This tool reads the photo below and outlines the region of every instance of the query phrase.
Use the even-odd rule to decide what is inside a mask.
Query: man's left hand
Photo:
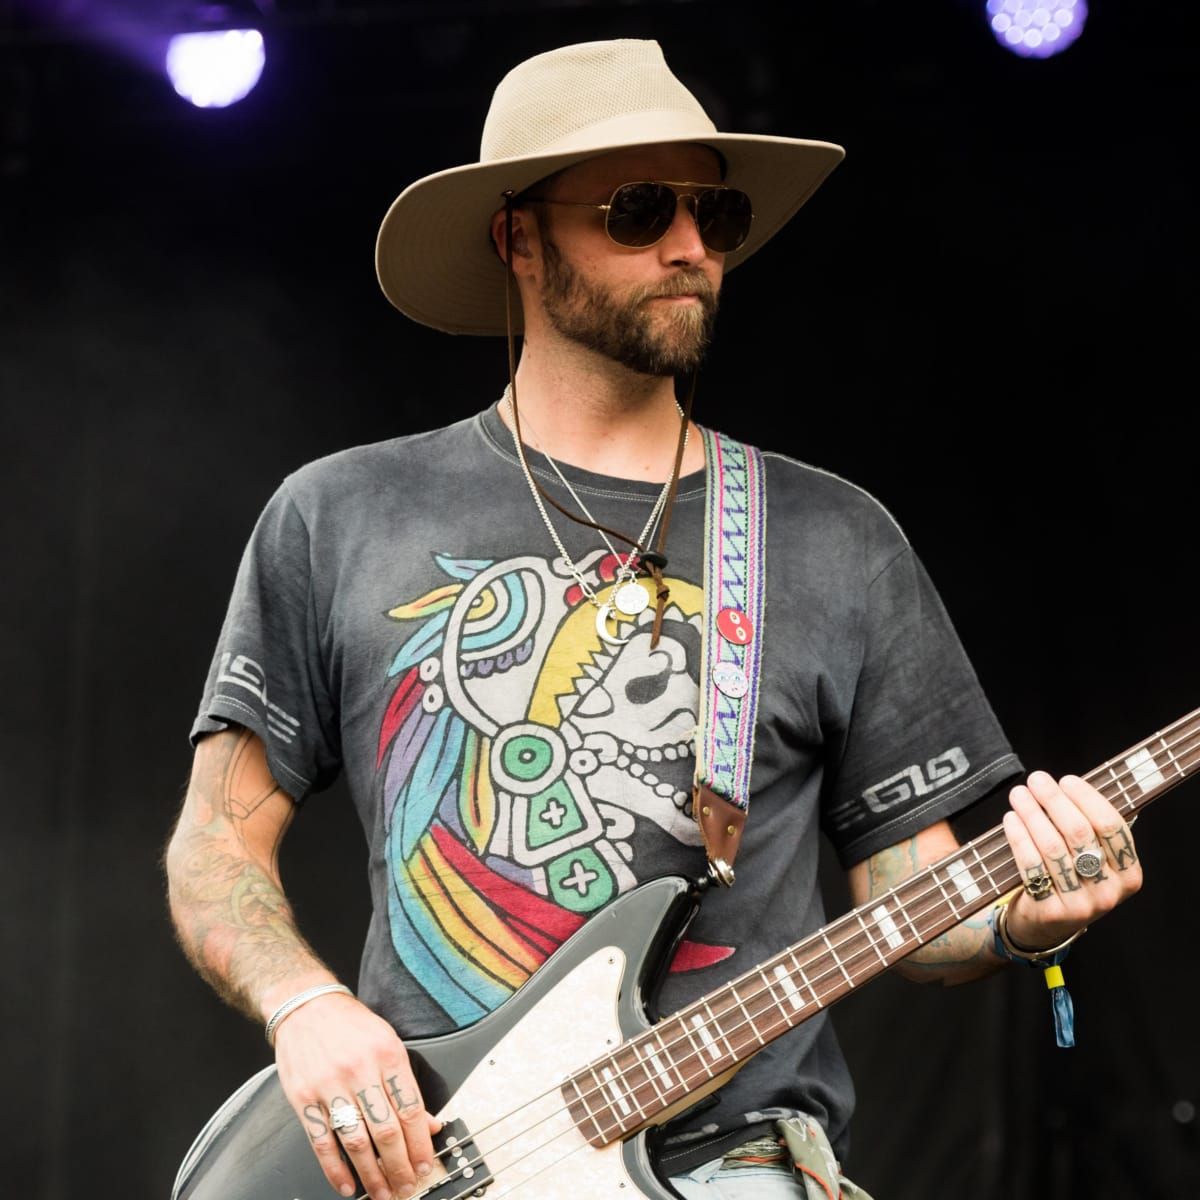
[[[1004,828],[1025,887],[1010,904],[1007,925],[1008,936],[1020,948],[1035,951],[1057,945],[1141,889],[1142,873],[1129,825],[1102,794],[1078,776],[1068,775],[1058,780],[1038,770],[1010,792],[1011,809],[1004,815]],[[1037,886],[1041,876],[1049,877],[1051,887]]]

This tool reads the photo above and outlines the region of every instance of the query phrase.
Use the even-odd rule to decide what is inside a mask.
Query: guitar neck
[[[941,860],[671,1016],[570,1077],[562,1089],[576,1126],[597,1147],[628,1135],[736,1069],[761,1048],[1019,885],[1021,878],[1001,826],[996,826]],[[1198,709],[1092,770],[1085,776],[1129,821],[1145,806],[1200,768],[1200,713]],[[1133,846],[1118,835],[1107,848],[1118,867]],[[1070,867],[1066,862],[1045,864],[1053,875]]]

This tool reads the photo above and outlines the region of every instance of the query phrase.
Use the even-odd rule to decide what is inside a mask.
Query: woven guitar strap
[[[693,805],[712,875],[722,885],[731,886],[734,880],[733,864],[747,817],[761,671],[765,593],[765,470],[759,450],[702,427],[705,451],[707,493],[704,582],[705,627],[703,632]]]

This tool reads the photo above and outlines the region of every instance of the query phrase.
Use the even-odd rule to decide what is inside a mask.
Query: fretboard
[[[630,1134],[670,1107],[680,1104],[716,1077],[731,1072],[763,1046],[859,987],[970,915],[990,905],[1022,882],[1001,826],[996,826],[951,854],[666,1019],[571,1076],[561,1089],[576,1125],[592,1145],[604,1145]],[[1091,771],[1086,777],[1127,819],[1200,767],[1200,708]],[[1109,848],[1110,861],[1127,852],[1119,842]]]

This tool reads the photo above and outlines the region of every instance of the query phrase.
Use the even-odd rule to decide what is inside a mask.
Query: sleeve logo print
[[[863,798],[868,808],[875,813],[883,813],[898,804],[938,791],[950,783],[961,778],[968,772],[970,764],[961,747],[953,747],[930,759],[924,766],[914,764],[864,791]]]
[[[299,721],[268,698],[265,671],[259,663],[245,655],[226,652],[221,655],[216,684],[219,691],[223,685],[240,688],[254,696],[260,703],[268,732],[275,738],[290,746],[300,729]]]

